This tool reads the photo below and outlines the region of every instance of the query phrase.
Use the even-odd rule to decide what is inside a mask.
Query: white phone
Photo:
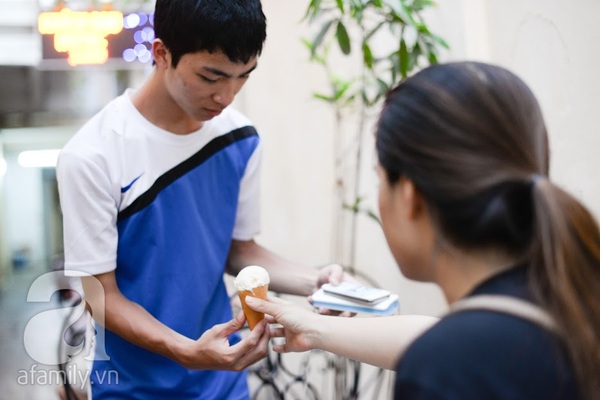
[[[348,311],[354,313],[366,313],[372,315],[383,316],[396,314],[399,307],[398,299],[398,295],[394,294],[390,294],[386,299],[372,303],[360,301],[356,301],[350,298],[332,294],[326,292],[321,288],[312,295],[313,306],[326,308],[331,310],[344,311]]]
[[[384,300],[390,296],[390,292],[386,290],[362,285],[354,283],[344,282],[338,285],[324,284],[322,287],[325,292],[331,294],[344,297],[345,298],[351,300],[369,304],[374,304]]]

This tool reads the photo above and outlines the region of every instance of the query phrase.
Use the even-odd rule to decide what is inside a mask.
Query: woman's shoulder
[[[565,395],[574,393],[575,386],[567,359],[559,340],[550,332],[532,322],[505,313],[478,310],[454,314],[446,317],[416,340],[407,350],[398,363],[396,388],[409,387],[427,387],[434,392],[449,393],[456,392],[456,398],[507,398],[496,395],[504,393],[512,398],[507,391],[524,394],[523,398],[573,398]],[[548,382],[556,382],[556,387],[549,388]],[[549,393],[550,397],[539,396],[544,393]],[[561,397],[555,397],[557,393],[562,393]],[[479,397],[489,395],[494,397]]]
[[[444,359],[450,363],[455,364],[468,358],[476,360],[480,358],[490,359],[498,350],[505,349],[531,351],[531,348],[521,348],[526,343],[532,342],[537,343],[542,339],[549,344],[552,335],[533,323],[507,314],[482,310],[466,311],[442,318],[436,325],[419,337],[407,351],[403,358],[409,360],[415,357],[420,360],[433,358],[439,361],[439,356],[460,356],[460,359]]]

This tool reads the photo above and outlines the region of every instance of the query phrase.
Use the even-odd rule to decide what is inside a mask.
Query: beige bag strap
[[[558,334],[559,330],[553,318],[544,310],[540,307],[530,302],[516,298],[502,295],[478,295],[460,300],[451,305],[447,315],[463,311],[472,310],[486,310],[499,312],[512,315],[535,323],[554,333]]]

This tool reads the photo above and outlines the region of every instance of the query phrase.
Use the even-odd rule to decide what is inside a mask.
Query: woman
[[[548,177],[549,162],[548,137],[538,102],[523,81],[504,68],[480,63],[465,62],[431,66],[403,82],[388,95],[376,132],[380,182],[379,205],[386,240],[403,274],[413,280],[437,283],[454,311],[439,320],[416,316],[362,319],[344,319],[319,316],[279,300],[249,302],[253,308],[268,314],[284,327],[272,331],[274,336],[285,337],[285,344],[274,347],[278,351],[304,351],[316,347],[396,371],[395,399],[600,399],[600,234],[597,222],[579,202],[551,182]]]

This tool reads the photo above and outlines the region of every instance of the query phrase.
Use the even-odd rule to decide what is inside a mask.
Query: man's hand
[[[255,363],[267,355],[270,336],[269,329],[266,328],[267,322],[263,320],[254,328],[248,336],[235,345],[231,346],[228,339],[230,335],[244,327],[245,320],[244,313],[240,312],[235,318],[226,323],[216,325],[204,333],[199,339],[188,344],[183,352],[180,362],[183,366],[192,369],[210,369],[240,371]]]
[[[314,291],[318,290],[323,284],[328,283],[335,285],[337,285],[343,282],[353,282],[358,283],[358,281],[344,271],[343,267],[337,263],[333,263],[321,268]],[[351,317],[357,314],[346,311],[342,312],[332,310],[322,307],[318,308],[319,314],[326,315],[332,315],[344,317]],[[312,305],[312,296],[308,296],[308,300]]]
[[[353,277],[345,272],[342,266],[336,263],[332,263],[325,266],[321,268],[318,277],[314,291],[318,290],[322,285],[326,283],[330,283],[334,285],[338,285],[342,282],[357,282]]]

